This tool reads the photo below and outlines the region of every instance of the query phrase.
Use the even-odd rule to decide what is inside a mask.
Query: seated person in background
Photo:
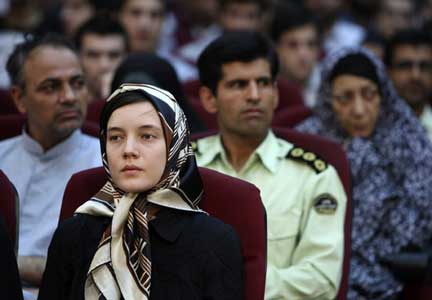
[[[305,9],[293,4],[281,3],[276,6],[273,19],[271,26],[271,37],[275,44],[280,63],[281,71],[280,76],[286,79],[300,89],[302,93],[304,103],[312,107],[316,101],[316,91],[319,79],[318,73],[316,69],[318,64],[320,52],[320,32],[314,16],[310,12]]]
[[[322,83],[314,116],[298,126],[299,130],[330,138],[345,146],[350,164],[353,181],[353,223],[349,299],[356,300],[377,299],[397,299],[402,289],[402,285],[393,275],[387,265],[383,261],[391,255],[396,254],[410,244],[421,246],[430,238],[432,230],[432,178],[430,174],[432,167],[432,147],[424,131],[415,116],[409,108],[397,95],[385,71],[383,64],[369,51],[362,49],[347,49],[327,58],[323,65]]]
[[[277,138],[270,128],[273,112],[278,102],[277,88],[275,81],[278,68],[277,56],[269,41],[262,35],[256,32],[232,32],[224,35],[212,42],[201,55],[198,62],[201,84],[200,97],[206,110],[217,115],[219,134],[198,140],[196,144],[196,152],[198,164],[253,183],[260,189],[262,200],[267,212],[268,228],[268,259],[265,298],[293,300],[302,299],[335,299],[342,273],[343,247],[343,233],[346,202],[346,196],[339,178],[334,168],[320,160],[312,152],[306,152],[287,141]]]
[[[0,216],[0,266],[1,264],[0,273],[0,295],[2,299],[6,299],[17,300],[23,299],[23,297],[16,259],[12,243],[9,236],[7,232],[3,221]]]
[[[389,73],[396,89],[399,94],[414,111],[422,124],[428,132],[429,137],[432,142],[432,110],[431,106],[432,94],[432,38],[429,33],[417,30],[407,30],[395,34],[388,43],[386,50],[386,55],[385,59]]]
[[[35,285],[39,284],[44,269],[46,253],[53,233],[57,226],[64,189],[71,175],[81,170],[102,165],[98,153],[98,140],[81,133],[80,128],[85,117],[88,97],[85,80],[78,57],[73,48],[67,41],[57,36],[44,36],[44,37],[28,40],[17,46],[9,58],[7,67],[12,83],[11,94],[19,112],[27,114],[27,121],[21,135],[0,142],[0,167],[16,187],[20,199],[19,214],[18,264],[23,281]]]
[[[147,53],[132,53],[126,57],[115,71],[111,85],[111,91],[116,90],[121,84],[126,83],[151,84],[168,91],[172,93],[185,114],[192,133],[200,132],[205,130],[204,124],[202,123],[186,97],[185,96],[175,70],[169,62],[155,54]]]
[[[39,300],[58,299],[191,299],[242,299],[243,288],[242,279],[243,270],[240,242],[236,233],[231,227],[201,211],[197,206],[204,190],[189,140],[189,132],[185,115],[170,93],[149,85],[124,84],[111,95],[103,109],[101,120],[101,153],[109,180],[96,195],[77,209],[75,216],[61,223],[55,234],[49,250],[47,266],[39,296]]]
[[[224,31],[250,30],[265,31],[265,25],[266,17],[270,7],[270,1],[266,0],[219,0],[219,24]]]
[[[97,15],[86,22],[79,28],[75,38],[75,43],[79,51],[80,60],[82,64],[88,84],[90,95],[89,102],[101,99],[105,100],[108,96],[110,92],[110,85],[114,71],[118,65],[126,55],[129,47],[128,37],[125,31],[118,21],[111,18],[107,15]]]

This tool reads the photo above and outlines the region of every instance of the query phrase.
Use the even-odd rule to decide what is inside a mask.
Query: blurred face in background
[[[207,27],[215,22],[218,14],[219,6],[218,0],[178,0],[174,2],[176,2],[184,15],[187,19],[188,23],[192,26],[200,26]]]
[[[126,55],[126,43],[125,39],[122,35],[116,34],[101,35],[96,33],[87,33],[82,37],[80,53],[80,57],[87,79],[89,88],[93,99],[89,100],[102,99],[107,97],[110,91],[110,86],[113,74],[118,65]]]
[[[400,96],[420,115],[424,106],[429,101],[432,94],[432,47],[427,45],[402,45],[395,46],[393,53],[393,55],[389,69],[389,73]]]
[[[22,114],[27,114],[29,134],[41,144],[44,149],[48,149],[65,139],[76,129],[82,125],[86,112],[88,94],[82,69],[77,55],[69,49],[44,45],[34,48],[26,60],[23,67],[24,87],[12,87],[12,93],[15,103]]]
[[[289,79],[304,85],[308,79],[312,71],[318,60],[319,54],[319,48],[318,33],[316,29],[313,25],[307,25],[284,32],[279,39],[276,46],[281,66],[281,71],[282,75]]]
[[[126,0],[119,14],[119,19],[126,30],[128,34],[132,51],[143,51],[154,52],[158,43],[164,17],[164,5],[163,0]]]
[[[410,0],[381,0],[381,7],[377,15],[376,23],[378,31],[386,38],[388,38],[396,32],[401,30],[411,28],[414,24],[414,1]]]
[[[352,75],[339,75],[332,81],[332,107],[336,117],[343,129],[352,137],[362,137],[366,138],[371,136],[374,130],[379,115],[381,99],[377,85],[372,81],[363,77]]]
[[[220,16],[220,24],[224,30],[228,31],[243,30],[261,30],[263,26],[263,12],[260,7],[257,3],[249,2],[232,2],[227,4],[221,9]]]
[[[63,5],[61,9],[61,17],[64,28],[65,34],[70,37],[74,35],[77,29],[94,14],[94,9],[88,0],[64,0]]]

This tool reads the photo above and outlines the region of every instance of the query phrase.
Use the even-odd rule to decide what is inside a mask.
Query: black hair
[[[257,4],[259,7],[261,12],[263,12],[269,9],[270,5],[270,1],[266,0],[219,0],[218,3],[219,3],[219,7],[223,10],[228,5],[233,3],[250,4]]]
[[[387,66],[391,66],[395,49],[400,45],[423,46],[427,46],[432,47],[432,37],[429,33],[422,30],[416,29],[409,29],[398,32],[394,35],[391,38],[388,42],[386,46],[385,51],[384,61]]]
[[[217,84],[222,79],[222,68],[223,64],[237,61],[242,62],[250,62],[254,60],[262,58],[267,60],[270,63],[272,79],[275,80],[278,72],[279,66],[277,55],[270,41],[261,33],[253,31],[237,31],[225,33],[207,46],[201,54],[198,60],[199,75],[201,84],[207,87],[216,95]]]
[[[124,41],[126,51],[129,50],[129,41],[128,36],[126,31],[120,23],[114,18],[107,14],[97,14],[88,20],[83,24],[79,28],[75,35],[74,39],[76,47],[79,49],[81,48],[83,39],[86,34],[96,34],[102,36],[118,35],[122,37]]]
[[[133,90],[131,91],[124,92],[117,95],[109,101],[105,103],[102,109],[101,114],[100,121],[100,125],[101,133],[102,131],[106,137],[106,132],[109,119],[113,112],[117,109],[121,107],[125,106],[129,104],[141,102],[151,102],[146,95],[144,91]],[[118,100],[121,99],[121,101]]]
[[[316,19],[314,15],[308,10],[302,6],[297,4],[291,3],[279,3],[275,8],[274,13],[273,20],[271,24],[271,30],[270,35],[273,41],[276,43],[278,42],[280,38],[285,32],[309,25],[313,26],[316,30],[318,37],[320,33],[319,27]]]
[[[369,80],[376,84],[381,95],[380,81],[378,77],[376,66],[372,62],[369,57],[362,53],[353,53],[347,55],[339,60],[333,68],[329,76],[329,82],[332,83],[338,76],[343,75],[352,75],[368,79]]]
[[[25,36],[25,41],[17,45],[8,59],[6,64],[6,68],[10,78],[12,85],[19,85],[17,86],[25,87],[23,72],[24,66],[29,56],[36,48],[44,46],[50,46],[56,48],[62,48],[67,49],[71,51],[76,54],[76,49],[72,43],[68,40],[62,36],[57,34],[50,33],[45,35],[32,37],[30,36]]]

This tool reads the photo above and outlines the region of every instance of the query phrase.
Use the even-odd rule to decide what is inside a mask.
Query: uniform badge
[[[314,207],[315,211],[319,214],[325,214],[330,215],[335,213],[337,209],[337,202],[335,198],[332,195],[328,194],[322,194],[317,197],[314,201]]]

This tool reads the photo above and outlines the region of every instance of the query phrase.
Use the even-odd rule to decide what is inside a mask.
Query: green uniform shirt
[[[346,202],[346,195],[340,180],[334,168],[320,160],[311,152],[306,153],[300,148],[296,148],[288,142],[277,138],[271,131],[266,138],[251,156],[239,172],[235,171],[228,160],[219,135],[210,136],[196,142],[196,155],[198,164],[253,183],[260,189],[263,202],[267,212],[268,232],[268,250],[266,288],[265,299],[335,299],[342,273],[344,224]]]

